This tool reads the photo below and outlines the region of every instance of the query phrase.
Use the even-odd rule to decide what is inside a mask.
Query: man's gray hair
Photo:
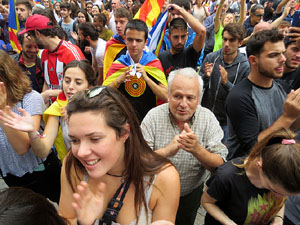
[[[168,93],[170,93],[170,88],[171,90],[172,83],[175,77],[175,76],[180,75],[189,78],[197,78],[199,86],[199,96],[201,100],[203,89],[203,81],[201,77],[193,68],[189,67],[185,68],[184,68],[172,71],[169,75],[168,78]]]

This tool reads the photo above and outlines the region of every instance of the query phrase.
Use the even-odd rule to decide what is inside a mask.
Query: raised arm
[[[278,14],[282,12],[282,8],[291,0],[282,0],[278,5],[276,9],[275,13]]]
[[[22,108],[19,108],[19,110],[24,116],[20,116],[9,109],[6,113],[2,112],[1,115],[1,121],[5,122],[5,126],[9,129],[8,137],[12,135],[14,142],[19,142],[20,147],[27,148],[26,152],[25,149],[21,152],[15,149],[19,154],[23,154],[29,151],[28,150],[31,145],[32,150],[36,156],[42,158],[47,157],[53,145],[57,135],[58,131],[59,122],[57,118],[53,116],[50,116],[47,122],[43,135],[39,135],[38,131],[40,126],[40,122],[41,116],[32,116]],[[19,133],[28,138],[22,138],[22,136],[16,137]],[[23,143],[28,143],[26,145]],[[18,146],[15,147],[18,148]]]
[[[277,131],[283,128],[287,129],[291,127],[298,118],[299,120],[300,114],[300,103],[299,105],[300,99],[300,88],[295,91],[293,89],[288,95],[284,103],[284,109],[283,113],[270,127],[263,131],[259,133],[258,137],[258,141],[259,141],[263,139],[272,133]]]
[[[20,155],[27,153],[30,147],[30,141],[27,133],[11,128],[7,122],[12,119],[11,114],[11,110],[9,106],[7,106],[7,96],[6,89],[3,82],[0,82],[0,125],[2,128],[9,142],[15,151]],[[37,128],[38,129],[40,125],[41,115],[37,115],[31,116],[29,113],[28,116],[36,123],[35,128]]]
[[[286,5],[286,6],[281,16],[276,19],[276,20],[271,23],[272,28],[277,28],[279,25],[284,19],[284,18],[288,16],[290,9],[291,1],[289,1]]]
[[[219,5],[218,6],[215,16],[214,21],[214,31],[216,34],[219,30],[221,25],[221,17],[220,19],[222,11],[225,0],[221,0]]]
[[[238,23],[242,25],[243,25],[244,22],[246,17],[246,0],[241,0],[240,5],[241,3],[240,12],[240,16],[238,21],[236,22]]]
[[[168,8],[171,7],[173,8],[172,13],[173,14],[181,15],[183,18],[190,26],[196,34],[196,35],[193,41],[193,47],[196,52],[200,52],[202,49],[204,45],[206,33],[206,30],[204,26],[192,15],[183,8],[175,4],[170,4]]]

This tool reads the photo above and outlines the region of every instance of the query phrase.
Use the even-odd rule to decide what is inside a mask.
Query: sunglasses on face
[[[253,12],[254,16],[259,17],[263,17],[265,15],[263,14],[258,14],[254,13]]]

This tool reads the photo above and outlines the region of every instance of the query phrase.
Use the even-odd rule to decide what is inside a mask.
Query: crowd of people
[[[148,50],[150,28],[141,19],[132,19],[144,2],[140,0],[53,0],[43,0],[39,3],[32,0],[15,0],[15,10],[20,26],[16,40],[22,51],[12,48],[10,43],[8,17],[12,9],[6,0],[0,0],[0,175],[9,188],[0,191],[0,224],[40,225],[69,224],[194,225],[200,204],[207,211],[204,224],[209,225],[223,224],[268,225],[298,225],[300,221],[300,143],[297,139],[300,129],[300,27],[294,26],[299,5],[295,0],[166,0],[161,7],[161,16],[166,10],[169,15],[161,49],[157,55]],[[58,204],[57,210],[47,199]]]

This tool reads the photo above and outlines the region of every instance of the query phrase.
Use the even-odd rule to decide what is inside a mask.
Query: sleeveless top
[[[157,175],[155,175],[153,180],[151,184],[149,184],[150,177],[149,176],[145,176],[144,179],[144,186],[145,196],[147,208],[147,212],[146,212],[144,204],[141,205],[141,209],[140,211],[138,223],[137,223],[136,219],[132,221],[129,225],[150,225],[152,220],[152,212],[149,208],[149,203],[152,192],[153,186],[155,182]],[[88,175],[86,174],[84,174],[83,179],[86,182],[88,182]],[[98,225],[99,223],[99,219],[98,221],[97,219],[93,225]],[[112,222],[112,225],[121,225],[121,224],[114,222]]]

